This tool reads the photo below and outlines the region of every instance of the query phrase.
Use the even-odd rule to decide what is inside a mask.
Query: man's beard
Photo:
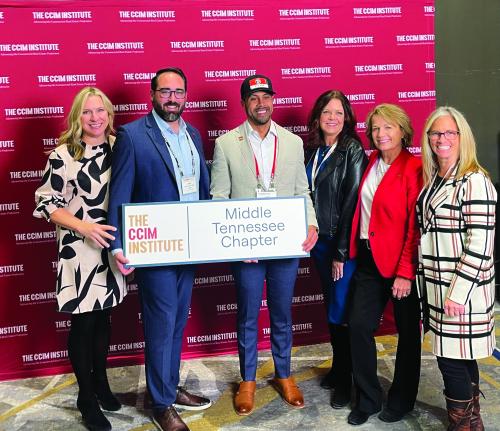
[[[167,102],[163,104],[158,103],[154,100],[153,105],[155,111],[164,121],[169,122],[173,122],[177,121],[180,117],[184,109],[184,105],[181,106],[178,102]],[[178,108],[178,112],[170,112],[163,109],[166,106],[175,106]]]
[[[272,113],[273,112],[269,109],[267,114],[263,117],[259,117],[258,115],[253,113],[250,109],[246,108],[247,117],[256,125],[264,125],[268,123],[271,119]]]

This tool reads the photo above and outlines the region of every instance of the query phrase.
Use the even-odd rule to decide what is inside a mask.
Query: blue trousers
[[[271,328],[271,347],[275,368],[275,376],[281,378],[290,377],[292,338],[292,324],[291,309],[293,294],[299,262],[298,258],[260,261],[256,263],[248,263],[238,262],[231,264],[237,287],[237,329],[240,372],[243,380],[250,381],[256,379],[257,359],[258,317],[262,299],[264,280],[267,280],[267,302],[270,318]]]
[[[344,264],[344,277],[335,282],[332,277],[333,248],[334,240],[322,235],[320,235],[316,244],[311,251],[311,255],[313,258],[321,281],[327,313],[328,320],[330,324],[341,324],[346,323],[346,312],[350,283],[351,279],[356,267],[356,260],[347,260]]]
[[[147,386],[153,402],[153,409],[162,410],[174,403],[179,382],[179,372],[183,333],[188,316],[195,270],[195,266],[191,265],[178,266],[147,268],[136,268],[136,277],[139,287],[145,343],[145,365]]]

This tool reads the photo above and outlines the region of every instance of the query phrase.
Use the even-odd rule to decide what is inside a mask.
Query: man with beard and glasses
[[[187,81],[182,69],[172,67],[159,70],[152,79],[150,92],[153,109],[148,115],[119,128],[113,154],[108,221],[118,228],[110,246],[121,273],[127,275],[135,269],[125,267],[128,261],[123,254],[121,204],[132,203],[203,200],[209,198],[209,176],[205,161],[202,142],[199,132],[181,118],[187,96]],[[182,338],[189,311],[195,268],[194,264],[173,266],[143,267],[134,270],[140,293],[145,342],[145,362],[147,386],[152,400],[154,422],[162,431],[176,431],[189,430],[176,411],[176,407],[189,410],[203,410],[211,405],[210,400],[189,393],[178,385]]]
[[[307,205],[308,234],[302,245],[304,251],[311,251],[317,240],[317,223],[310,195],[304,164],[302,139],[271,121],[274,93],[270,79],[262,75],[254,75],[245,79],[241,86],[241,103],[246,113],[247,120],[238,127],[219,137],[216,141],[212,170],[211,193],[214,199],[243,198],[261,198],[283,196],[305,196]],[[291,375],[292,324],[291,309],[294,288],[299,262],[298,258],[236,262],[232,266],[237,289],[237,330],[240,371],[242,379],[234,400],[234,407],[238,415],[248,415],[254,410],[254,398],[256,386],[258,318],[265,279],[268,306],[271,324],[271,345],[275,368],[275,376],[272,383],[285,402],[295,409],[304,407],[303,395]]]

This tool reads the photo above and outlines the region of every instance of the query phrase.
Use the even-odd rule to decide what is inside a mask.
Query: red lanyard
[[[275,136],[274,145],[274,156],[271,174],[271,178],[274,178],[275,174],[276,165],[277,145],[277,136]],[[254,158],[256,173],[257,179],[259,179],[260,173],[258,163],[252,146],[251,143],[249,143],[251,147]]]

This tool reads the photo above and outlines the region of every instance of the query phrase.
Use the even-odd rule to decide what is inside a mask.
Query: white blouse
[[[362,187],[361,196],[360,231],[360,239],[369,239],[369,226],[373,199],[376,191],[379,185],[390,166],[391,165],[387,164],[379,157],[378,161],[374,163],[368,174]]]

